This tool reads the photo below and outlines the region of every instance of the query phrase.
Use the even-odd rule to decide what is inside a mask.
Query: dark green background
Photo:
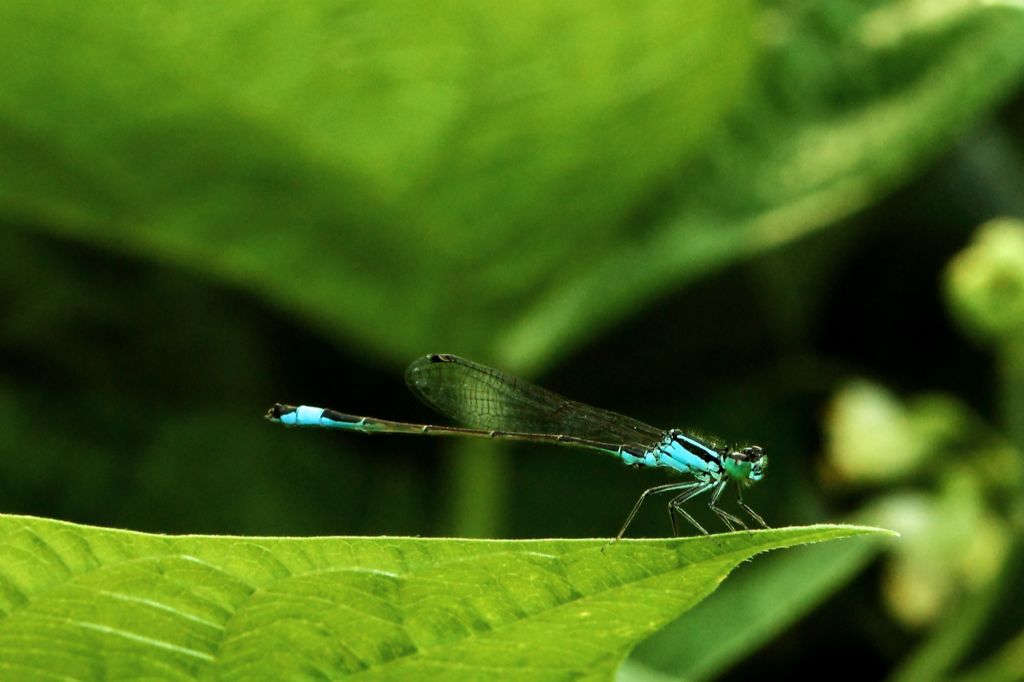
[[[658,425],[692,428],[768,449],[772,468],[746,499],[774,525],[843,520],[872,496],[823,484],[822,414],[829,397],[848,380],[867,376],[901,394],[947,391],[997,423],[999,378],[990,352],[957,329],[942,298],[942,272],[981,222],[999,215],[1024,215],[1024,12],[1007,6],[949,8],[931,14],[916,2],[613,2],[440,4],[337,2],[93,6],[11,1],[0,7],[0,494],[2,510],[147,531],[260,534],[398,534],[538,537],[611,535],[642,488],[666,480],[581,451],[283,430],[261,420],[274,401],[314,404],[394,419],[436,420],[405,391],[403,367],[422,352],[453,352],[527,376],[557,391]],[[732,673],[738,677],[813,670],[823,659],[877,679],[926,635],[893,624],[878,601],[876,570]],[[669,530],[663,511],[652,504],[631,532],[661,536]]]

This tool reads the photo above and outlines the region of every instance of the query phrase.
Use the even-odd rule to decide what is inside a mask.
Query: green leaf
[[[407,538],[282,538],[149,535],[18,516],[0,518],[0,671],[20,679],[86,678],[233,679],[332,679],[354,674],[379,679],[502,675],[504,679],[608,678],[635,644],[710,594],[738,563],[764,551],[806,543],[889,531],[857,526],[813,526],[670,540],[631,540],[612,545],[603,540],[485,541]]]
[[[620,682],[648,679],[652,674],[662,674],[668,679],[704,680],[712,679],[751,652],[766,645],[787,627],[814,608],[827,596],[848,582],[883,546],[872,538],[860,538],[837,546],[802,547],[794,551],[759,562],[731,580],[706,600],[639,646],[619,674]],[[700,631],[702,637],[694,638],[690,634]]]

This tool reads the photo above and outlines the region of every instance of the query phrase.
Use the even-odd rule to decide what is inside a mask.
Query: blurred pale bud
[[[1024,223],[1011,219],[999,219],[987,223],[980,227],[971,245],[959,253],[951,262],[946,277],[947,293],[953,312],[968,330],[985,338],[1006,339],[1024,332]]]
[[[900,531],[901,538],[887,564],[884,591],[891,612],[906,625],[921,627],[937,620],[950,606],[952,601],[983,587],[994,578],[1005,557],[1010,533],[1005,523],[986,506],[983,488],[971,469],[963,468],[946,476],[938,495],[922,493],[902,493],[883,498],[866,512],[869,521]]]
[[[954,589],[954,575],[945,553],[929,541],[934,533],[934,521],[937,503],[934,497],[923,493],[902,493],[880,499],[864,512],[865,522],[884,524],[900,533],[901,542],[894,546],[885,566],[883,593],[890,612],[906,625],[920,627],[936,619],[943,610]]]
[[[962,412],[955,402],[940,396],[924,397],[906,406],[884,387],[865,381],[859,381],[847,385],[835,395],[826,414],[825,425],[829,461],[836,473],[845,480],[868,482],[889,481],[917,471],[927,458],[957,436],[963,422]]]

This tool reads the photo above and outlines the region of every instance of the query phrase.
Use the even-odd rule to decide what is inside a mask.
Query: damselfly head
[[[288,414],[294,413],[296,408],[292,406],[279,403],[276,403],[273,407],[268,410],[265,415],[265,419],[275,422],[282,422],[282,417]]]
[[[731,452],[727,455],[725,463],[726,468],[733,477],[743,483],[753,483],[761,480],[768,463],[768,459],[762,448],[758,446],[749,446]]]

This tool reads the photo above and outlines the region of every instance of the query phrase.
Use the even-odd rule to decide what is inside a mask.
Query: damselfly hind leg
[[[682,506],[687,501],[709,490],[711,486],[708,484],[699,482],[694,484],[694,487],[675,497],[670,500],[667,506],[673,530],[673,535],[678,537],[679,535],[675,513],[677,513],[683,517],[701,533],[705,535],[709,535],[708,531],[695,520]]]
[[[683,483],[674,483],[655,486],[644,491],[640,496],[628,515],[622,527],[614,540],[616,542],[621,539],[635,517],[648,495],[679,491],[684,491],[683,496],[687,495],[695,489],[703,489],[705,484],[698,482],[687,482]],[[674,517],[672,517],[673,531],[677,530]],[[671,503],[670,501],[670,514],[671,512]],[[674,502],[678,497],[673,499]]]

